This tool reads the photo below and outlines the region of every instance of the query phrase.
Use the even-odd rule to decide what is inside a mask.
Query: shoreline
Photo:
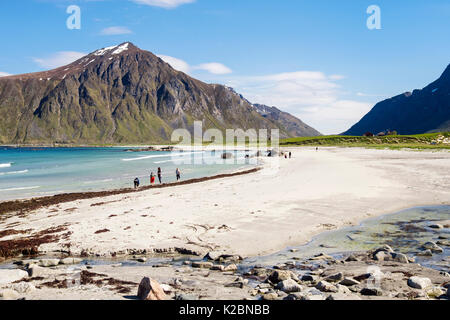
[[[419,153],[404,151],[329,148],[317,152],[311,148],[300,151],[294,150],[294,158],[290,160],[280,159],[280,171],[274,176],[259,174],[239,175],[232,179],[208,181],[185,188],[172,185],[168,188],[159,188],[158,192],[143,191],[107,196],[99,203],[90,199],[69,202],[35,210],[32,215],[7,217],[0,222],[4,229],[29,230],[28,237],[47,228],[64,226],[65,233],[56,234],[61,238],[54,242],[41,244],[43,253],[68,252],[73,255],[97,256],[102,257],[179,251],[201,255],[209,251],[218,251],[245,256],[262,256],[293,246],[306,243],[313,237],[323,232],[357,224],[368,218],[380,216],[417,206],[438,205],[449,205],[449,155],[429,152]],[[21,239],[21,235],[12,235],[0,240]],[[70,250],[65,246],[70,243]]]
[[[214,180],[227,178],[244,175],[258,172],[263,168],[257,167],[252,169],[240,170],[230,173],[226,173],[199,178],[195,178],[173,183],[155,184],[155,185],[139,187],[138,189],[128,188],[106,190],[102,191],[76,192],[57,194],[49,196],[12,200],[0,201],[0,220],[2,214],[14,212],[21,213],[27,212],[54,205],[80,200],[84,200],[117,195],[142,192],[155,189],[159,189],[194,184]]]

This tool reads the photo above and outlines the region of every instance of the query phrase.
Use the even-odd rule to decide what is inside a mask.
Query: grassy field
[[[408,135],[396,135],[379,137],[343,136],[331,136],[309,137],[304,137],[281,140],[280,143],[283,146],[329,146],[352,147],[381,148],[379,149],[401,149],[405,148],[416,149],[450,149],[450,144],[440,142],[444,139],[450,139],[450,133],[430,133],[432,134]]]

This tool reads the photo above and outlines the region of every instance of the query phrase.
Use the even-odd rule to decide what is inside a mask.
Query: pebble
[[[382,296],[382,290],[378,288],[364,288],[360,291],[361,295],[370,296]]]
[[[409,263],[409,259],[408,258],[405,254],[399,253],[391,253],[393,260],[402,263],[407,264]]]
[[[339,284],[347,286],[351,286],[355,285],[360,284],[360,282],[352,278],[348,277],[344,278],[340,283],[339,281]]]
[[[408,286],[409,286],[416,289],[425,289],[432,286],[432,283],[430,279],[428,278],[423,278],[415,276],[411,277],[410,277],[407,282]]]
[[[338,288],[330,283],[322,280],[317,284],[315,288],[323,292],[338,292]]]
[[[340,272],[329,276],[324,279],[327,281],[336,282],[340,281],[344,279],[344,276],[342,272]]]
[[[296,282],[295,281],[291,279],[287,279],[287,280],[282,281],[277,284],[276,289],[278,289],[286,293],[301,292],[303,288]]]

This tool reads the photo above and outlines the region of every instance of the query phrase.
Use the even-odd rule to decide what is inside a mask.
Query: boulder
[[[416,289],[426,289],[430,287],[432,287],[432,283],[430,279],[428,278],[413,276],[414,277],[410,277],[407,282],[408,286],[409,286]]]
[[[399,253],[391,253],[392,259],[397,262],[408,264],[409,263],[409,259],[408,258],[405,254]]]
[[[25,271],[18,269],[0,269],[0,285],[8,284],[22,279],[28,277],[28,273]]]
[[[287,280],[282,281],[277,284],[276,289],[280,290],[286,293],[301,292],[302,290],[302,288],[298,283],[291,279],[287,279]]]
[[[39,266],[44,267],[49,267],[58,266],[60,263],[60,259],[41,259],[38,264]]]
[[[315,288],[323,292],[338,292],[338,288],[330,283],[322,280],[317,284]]]
[[[345,286],[351,286],[355,285],[360,284],[360,282],[352,278],[348,277],[344,278],[341,282],[338,283]]]
[[[273,271],[271,275],[270,275],[268,279],[273,283],[277,284],[282,281],[287,280],[293,278],[291,277],[291,273],[290,271],[282,270],[275,270],[277,271]]]
[[[367,288],[363,288],[360,292],[361,295],[370,296],[382,296],[383,294],[382,290],[378,288],[373,287],[371,288],[365,287]]]
[[[342,272],[338,272],[340,273],[333,274],[325,278],[326,281],[335,282],[336,282],[340,281],[344,279],[344,276]]]
[[[140,300],[165,300],[166,298],[165,294],[159,283],[154,280],[147,277],[144,277],[141,281],[139,286],[137,295]]]

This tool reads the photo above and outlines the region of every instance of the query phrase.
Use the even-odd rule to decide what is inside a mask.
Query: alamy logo
[[[371,14],[370,15],[367,20],[367,28],[370,30],[380,30],[381,28],[381,10],[379,6],[376,5],[372,5],[367,8],[367,14]]]
[[[71,15],[67,18],[66,25],[69,30],[75,30],[73,29],[80,30],[81,28],[81,11],[80,7],[75,5],[72,5],[67,8],[66,13]]]

